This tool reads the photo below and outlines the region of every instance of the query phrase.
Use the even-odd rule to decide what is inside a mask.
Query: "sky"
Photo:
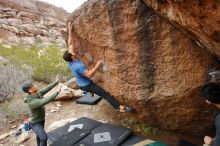
[[[88,1],[86,0],[41,0],[39,1],[44,1],[54,5],[58,7],[63,7],[66,11],[70,13],[72,12],[80,6],[83,2]]]

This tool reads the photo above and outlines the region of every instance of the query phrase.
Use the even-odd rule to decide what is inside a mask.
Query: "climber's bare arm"
[[[103,60],[99,60],[96,64],[95,67],[90,70],[85,71],[83,75],[88,78],[89,78],[93,77],[96,72],[101,65],[103,65],[104,60],[103,62]]]
[[[68,50],[69,52],[73,52],[74,51],[73,42],[73,32],[72,27],[73,29],[73,23],[69,22],[68,25],[68,34],[69,32],[68,39]]]
[[[73,45],[69,45],[68,48],[68,52],[73,53],[74,52],[74,48]]]

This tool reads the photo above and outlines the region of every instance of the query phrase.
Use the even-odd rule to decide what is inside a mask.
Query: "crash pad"
[[[68,124],[69,126],[74,125],[78,126],[78,128],[83,127],[80,129],[90,130],[90,131],[103,124],[103,123],[92,119],[85,117],[81,117],[83,118],[80,118],[72,122],[71,122]]]
[[[80,128],[75,128],[75,129],[60,137],[55,140],[50,146],[71,146],[79,141],[90,133],[90,131],[86,130],[78,129]]]
[[[168,145],[158,142],[151,140],[143,138],[145,137],[138,136],[134,136],[131,129],[122,127],[120,127],[110,124],[106,123],[106,124],[103,123],[86,117],[82,117],[82,118],[76,120],[54,130],[48,133],[48,141],[51,146],[105,146],[168,146]]]
[[[51,131],[51,132],[48,133],[48,140],[50,144],[51,144],[58,139],[63,136],[67,134],[76,128],[80,128],[79,129],[91,131],[93,129],[102,124],[102,123],[91,119],[86,117],[81,117],[83,118],[80,118],[63,126]]]
[[[95,94],[94,95],[93,97],[91,94],[92,93],[86,93],[85,95],[76,100],[76,103],[79,104],[83,104],[94,105],[98,103],[102,98],[99,96]]]
[[[123,143],[124,140],[132,134],[132,130],[127,128],[119,127],[115,126],[111,124],[103,124],[94,129],[92,131],[89,135],[75,145],[74,146],[110,146],[117,146],[122,143]]]

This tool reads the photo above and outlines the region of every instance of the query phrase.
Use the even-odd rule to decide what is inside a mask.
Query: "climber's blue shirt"
[[[92,82],[92,80],[88,78],[83,75],[87,69],[83,63],[79,60],[75,60],[77,61],[69,62],[69,64],[68,64],[70,69],[74,76],[77,80],[77,84],[81,87],[84,87],[88,85]]]

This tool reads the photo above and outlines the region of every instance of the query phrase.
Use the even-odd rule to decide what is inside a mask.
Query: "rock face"
[[[196,135],[203,135],[206,129],[209,129],[214,124],[209,120],[213,118],[213,109],[208,108],[204,101],[199,94],[199,89],[207,80],[207,75],[208,69],[217,66],[217,59],[204,49],[200,48],[193,40],[157,15],[143,2],[139,0],[93,0],[86,3],[69,17],[69,21],[74,21],[74,45],[80,52],[82,61],[91,68],[100,59],[104,59],[105,63],[104,67],[96,76],[97,82],[117,99],[122,103],[130,105],[137,111],[137,115],[143,120],[152,125],[163,129],[189,133]]]
[[[196,1],[184,0],[144,0],[148,6],[152,8],[155,12],[179,28],[186,33],[192,38],[198,42],[201,45],[208,49],[219,57],[220,57],[220,1],[216,0],[200,0]]]
[[[30,0],[23,0],[22,2],[19,0],[0,0],[0,39],[1,43],[8,44],[22,44],[20,43],[31,44],[39,42],[47,45],[54,42],[61,46],[65,45],[65,43],[60,32],[60,28],[65,27],[65,24],[68,13],[64,10],[43,2]]]

